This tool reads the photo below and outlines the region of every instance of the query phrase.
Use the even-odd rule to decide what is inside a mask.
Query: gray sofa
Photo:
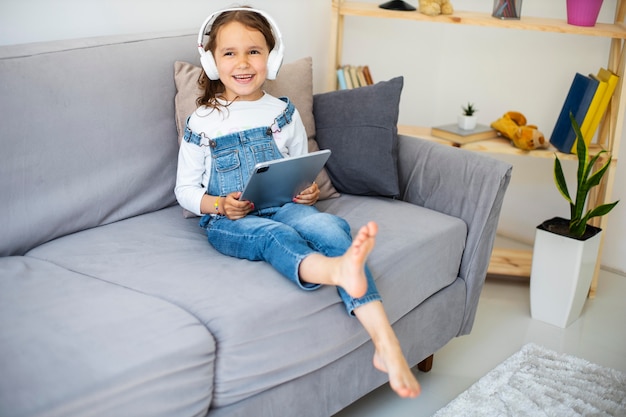
[[[173,194],[178,146],[176,141],[174,61],[197,62],[194,34],[164,34],[122,36],[0,47],[0,256],[0,416],[329,416],[386,382],[386,376],[372,367],[373,346],[357,321],[346,314],[334,287],[312,292],[301,292],[266,264],[224,257],[211,248],[196,218],[185,217]],[[378,222],[380,232],[369,262],[390,318],[411,366],[423,361],[452,339],[471,330],[490,255],[502,201],[510,176],[510,166],[485,156],[400,135],[396,146],[400,199],[344,194],[318,202],[320,209],[345,217],[355,230],[370,219]]]

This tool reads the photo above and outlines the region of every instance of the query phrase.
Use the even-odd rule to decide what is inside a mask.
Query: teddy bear
[[[448,15],[453,14],[453,6],[449,0],[419,0],[419,12],[426,15],[431,16],[436,16],[441,14]]]
[[[547,148],[550,144],[545,139],[544,135],[538,130],[537,126],[531,125],[527,125],[526,117],[522,113],[514,111],[509,111],[497,120],[491,123],[491,127],[503,136],[512,141],[517,148],[525,150],[531,150],[543,148]]]

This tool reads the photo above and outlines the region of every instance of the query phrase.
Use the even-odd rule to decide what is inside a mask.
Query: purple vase
[[[571,25],[591,27],[595,25],[603,0],[567,0],[567,23]]]

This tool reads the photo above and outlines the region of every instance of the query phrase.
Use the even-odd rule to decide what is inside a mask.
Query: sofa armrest
[[[487,272],[499,217],[505,192],[510,180],[511,165],[485,155],[435,143],[422,139],[400,135],[398,147],[399,159],[398,164],[401,198],[405,201],[456,217],[464,220],[468,228],[468,234],[458,276],[465,280],[467,289],[465,317],[458,335],[468,334],[472,327],[480,294]]]

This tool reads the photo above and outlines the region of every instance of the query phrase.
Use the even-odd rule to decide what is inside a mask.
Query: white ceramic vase
[[[601,237],[601,229],[593,227],[597,231],[595,235],[585,240],[580,240],[550,232],[538,226],[535,239],[533,252],[530,283],[531,316],[535,319],[563,328],[567,327],[579,318],[586,300],[597,262]]]
[[[471,130],[475,129],[477,123],[478,117],[473,115],[474,116],[459,115],[458,118],[458,126],[460,129],[467,130]]]

